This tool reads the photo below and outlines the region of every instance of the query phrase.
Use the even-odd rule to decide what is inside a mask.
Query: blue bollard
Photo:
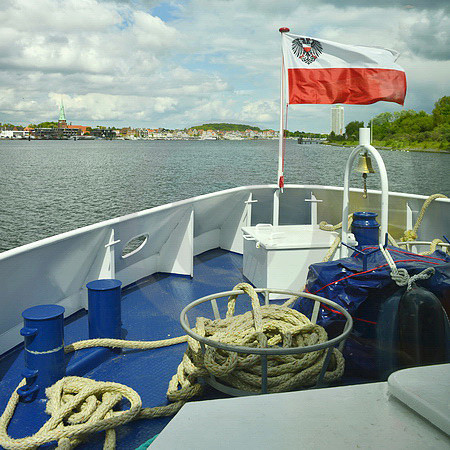
[[[121,281],[114,279],[98,279],[90,282],[86,285],[88,289],[88,305],[89,339],[102,338],[107,338],[120,339],[121,337]]]
[[[24,336],[25,358],[25,370],[21,373],[26,379],[26,384],[18,389],[19,396],[32,400],[45,397],[45,389],[53,384],[65,376],[64,343],[64,332],[63,323],[64,307],[56,305],[39,305],[27,309],[22,314],[24,321],[24,326],[19,333]]]
[[[113,279],[100,279],[89,282],[86,286],[88,290],[88,311],[89,339],[103,338],[122,339],[121,324],[121,281]],[[82,349],[77,352],[69,356],[70,360],[66,370],[67,376],[82,376],[102,363],[110,358],[119,355],[122,349],[113,349],[101,347]]]
[[[358,244],[357,248],[368,245],[374,245],[378,246],[379,242],[379,228],[380,226],[376,220],[377,214],[372,212],[354,212],[353,215],[353,220],[351,228],[353,234],[354,234]]]

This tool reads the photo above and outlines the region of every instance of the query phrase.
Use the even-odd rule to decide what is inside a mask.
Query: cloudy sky
[[[450,20],[447,0],[194,0],[180,1],[132,0],[128,1],[76,0],[0,0],[0,121],[25,124],[58,119],[59,102],[63,99],[68,121],[76,124],[118,126],[182,128],[209,122],[243,123],[278,129],[280,47],[279,27],[286,26],[294,33],[345,43],[393,48],[401,53],[398,63],[407,71],[408,91],[404,108],[431,112],[434,102],[443,95],[449,95],[449,40]],[[330,105],[291,105],[288,129],[330,132]],[[402,107],[396,104],[381,102],[368,106],[345,106],[345,121],[368,119],[383,111],[399,111]]]

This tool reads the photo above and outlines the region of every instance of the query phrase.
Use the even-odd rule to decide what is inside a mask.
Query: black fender
[[[376,332],[377,336],[377,363],[378,375],[381,380],[386,380],[391,373],[402,368],[450,362],[450,324],[446,313],[442,306],[441,301],[431,292],[421,287],[414,286],[408,293],[404,288],[399,289],[381,304]]]
[[[399,303],[398,316],[399,344],[399,364],[403,367],[412,367],[422,365],[427,365],[440,363],[444,363],[448,361],[449,334],[449,323],[448,318],[438,298],[431,292],[421,287],[415,286],[409,291],[404,293]]]

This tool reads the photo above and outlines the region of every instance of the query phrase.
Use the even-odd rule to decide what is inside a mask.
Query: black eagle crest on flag
[[[297,38],[292,41],[292,50],[295,55],[300,59],[307,64],[313,63],[320,55],[323,51],[322,45],[319,41],[309,38]]]

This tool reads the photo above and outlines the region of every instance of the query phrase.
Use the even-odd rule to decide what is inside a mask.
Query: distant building
[[[345,130],[344,123],[344,107],[339,105],[331,107],[331,131],[335,133],[337,135],[343,135]]]
[[[58,128],[67,128],[67,123],[65,115],[64,107],[62,99],[61,98],[60,112],[58,122]]]
[[[76,125],[72,125],[72,124],[67,126],[67,129],[76,131],[72,132],[72,135],[80,135],[89,134],[87,129],[89,128],[88,126]]]
[[[60,109],[58,122],[58,126],[55,128],[36,128],[34,131],[34,136],[38,139],[67,139],[72,138],[86,134],[88,127],[79,125],[68,125],[65,114],[64,107],[62,99],[61,100]]]
[[[14,130],[0,130],[0,139],[24,139],[29,138],[30,134],[29,130],[17,130],[17,128],[12,129]]]

